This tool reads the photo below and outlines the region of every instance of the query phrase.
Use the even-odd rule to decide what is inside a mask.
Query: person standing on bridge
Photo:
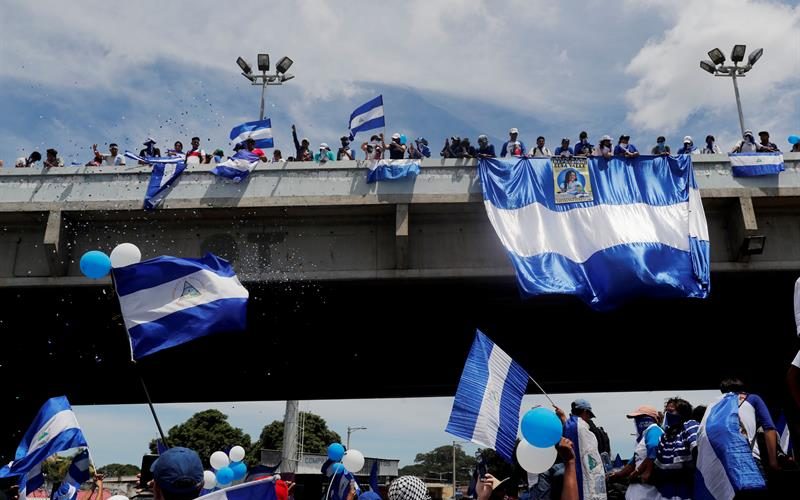
[[[722,154],[721,150],[715,141],[715,137],[712,135],[707,135],[705,140],[706,142],[705,146],[701,149],[700,154]]]
[[[119,153],[119,149],[117,143],[109,143],[110,154],[102,154],[97,148],[97,143],[92,146],[96,161],[102,166],[122,166],[126,165],[125,157]]]
[[[356,160],[356,154],[354,150],[350,146],[350,140],[348,136],[342,136],[340,139],[341,143],[341,147],[337,150],[336,160],[339,161]]]
[[[267,162],[268,159],[265,153],[259,148],[255,147],[256,142],[254,138],[249,138],[245,140],[245,146],[247,150],[251,153],[257,155],[262,162]]]
[[[504,143],[501,149],[501,157],[512,156],[525,156],[526,149],[524,142],[518,139],[519,133],[517,128],[511,128],[509,131],[509,140]]]
[[[743,139],[737,142],[731,152],[734,153],[748,153],[757,152],[758,146],[755,141],[753,133],[751,130],[746,130],[743,134]]]
[[[304,137],[300,142],[297,135],[296,127],[293,123],[291,128],[293,140],[296,150],[295,161],[310,161],[314,158],[310,150],[310,143],[309,139]]]

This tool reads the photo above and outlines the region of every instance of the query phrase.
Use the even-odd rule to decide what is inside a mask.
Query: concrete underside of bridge
[[[219,334],[146,358],[138,363],[155,401],[256,400],[453,396],[476,327],[484,331],[535,376],[550,392],[581,392],[715,388],[721,375],[737,374],[756,385],[773,402],[779,402],[783,378],[796,340],[791,312],[794,272],[754,272],[750,273],[714,273],[709,300],[640,301],[610,313],[596,313],[572,297],[519,298],[514,277],[429,280],[383,280],[247,283],[251,296],[247,332]],[[0,446],[5,461],[43,400],[66,393],[73,404],[124,404],[145,402],[134,368],[129,362],[129,346],[111,286],[63,287],[0,288],[2,308],[0,366],[3,381],[2,406],[14,432],[5,435]],[[208,375],[222,368],[226,380],[213,380]]]

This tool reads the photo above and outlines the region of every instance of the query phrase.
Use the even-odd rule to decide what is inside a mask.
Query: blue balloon
[[[245,463],[241,462],[232,462],[229,466],[233,473],[233,479],[238,480],[242,479],[246,476],[247,472],[247,467]]]
[[[334,463],[332,467],[332,472],[335,474],[343,474],[347,471],[346,470],[345,466],[341,463]]]
[[[89,278],[96,279],[102,278],[109,274],[111,267],[111,259],[104,253],[98,250],[94,250],[85,253],[80,260],[80,268],[82,273]]]
[[[795,144],[800,143],[800,136],[794,135],[792,135],[788,137],[788,141],[789,143],[794,145]]]
[[[337,462],[341,461],[345,453],[344,446],[339,443],[332,443],[328,448],[327,453],[328,451],[328,458],[333,461]]]
[[[219,469],[216,473],[216,477],[218,484],[222,485],[226,485],[232,482],[234,478],[234,472],[230,466]]]
[[[401,135],[400,138],[400,142],[402,145],[406,145],[407,141],[407,137],[405,135]]]
[[[523,436],[531,445],[541,448],[546,448],[554,446],[560,441],[563,431],[563,426],[561,421],[554,411],[541,407],[528,411],[523,417],[521,423],[521,431]]]

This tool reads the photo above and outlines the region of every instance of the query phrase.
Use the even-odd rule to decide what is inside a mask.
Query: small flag
[[[411,176],[415,176],[419,174],[420,170],[420,160],[372,160],[367,162],[368,173],[367,176],[367,183],[373,183],[379,181],[399,180]]]
[[[349,124],[350,134],[350,141],[354,140],[355,136],[358,132],[386,127],[385,122],[382,95],[379,96],[356,108],[351,115]]]
[[[697,458],[695,488],[695,500],[726,500],[734,498],[741,491],[764,490],[766,485],[753,456],[750,445],[746,437],[741,434],[740,429],[738,395],[729,392],[708,408],[701,424],[697,439]]]
[[[774,153],[729,153],[729,159],[731,163],[732,173],[733,177],[748,177],[768,175],[775,175],[785,170],[784,163],[783,154],[779,152]]]
[[[378,460],[375,460],[372,465],[370,473],[369,483],[370,489],[374,492],[379,493],[378,474],[379,464]]]
[[[16,451],[14,460],[0,470],[0,478],[4,477],[22,475],[35,470],[47,458],[56,453],[78,447],[87,446],[86,440],[68,401],[65,396],[50,398],[42,407],[24,436]]]
[[[219,163],[212,169],[212,174],[238,182],[243,180],[256,168],[257,164],[260,160],[259,156],[249,151],[243,149],[238,151],[235,155],[223,162]]]
[[[255,139],[255,148],[273,148],[274,145],[271,128],[271,118],[258,121],[247,122],[233,128],[230,133],[230,139],[234,145],[239,144],[248,139]]]
[[[215,491],[203,496],[199,496],[197,500],[287,500],[278,494],[278,481],[273,477],[269,478],[243,483],[237,485]]]
[[[529,376],[526,371],[480,331],[476,331],[476,336],[466,362],[456,394],[446,432],[484,446],[492,448],[503,458],[511,464],[513,456],[519,423],[519,417],[522,399],[526,389]]]
[[[170,348],[213,333],[228,331],[240,331],[246,329],[246,319],[248,292],[241,284],[230,264],[226,261],[208,252],[203,258],[194,259],[163,256],[112,270],[121,309],[131,342],[132,358],[136,360],[164,349]]]
[[[145,195],[144,204],[144,210],[153,210],[158,207],[166,195],[168,191],[177,180],[186,168],[185,158],[183,155],[170,157],[142,157],[126,150],[125,156],[129,158],[147,163],[153,166],[150,181]]]

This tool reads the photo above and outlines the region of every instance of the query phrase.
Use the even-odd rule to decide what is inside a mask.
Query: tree
[[[476,458],[482,461],[487,472],[499,479],[512,478],[504,486],[504,491],[516,495],[517,487],[521,480],[526,483],[527,473],[521,468],[515,458],[513,464],[507,462],[492,449],[487,448],[485,449],[479,449],[476,453]],[[515,444],[519,445],[519,439]]]
[[[98,472],[108,477],[134,476],[140,473],[140,469],[138,466],[131,464],[127,464],[111,463],[113,464],[108,464],[99,468]]]
[[[248,450],[251,446],[250,436],[241,429],[233,427],[227,422],[228,416],[215,409],[209,409],[195,414],[183,423],[170,428],[166,437],[170,447],[180,446],[192,449],[198,453],[206,468],[210,467],[209,458],[212,453],[219,450],[225,451],[234,446],[239,445]],[[157,449],[155,438],[149,445],[151,453],[156,453]]]
[[[446,445],[438,447],[427,453],[421,453],[416,455],[413,465],[408,465],[399,470],[400,475],[413,475],[425,478],[443,480],[450,482],[452,481],[453,460],[453,445]],[[471,472],[476,463],[476,459],[466,454],[461,446],[457,444],[455,445],[456,465],[456,476],[458,481],[462,482],[471,480]]]
[[[303,449],[304,453],[326,454],[328,445],[335,442],[341,442],[341,437],[335,432],[329,429],[325,420],[318,415],[308,412],[299,412],[299,420],[303,425]],[[253,446],[250,455],[260,455],[260,450],[264,449],[277,450],[282,450],[284,426],[283,421],[276,420],[264,427],[257,442]]]
[[[53,455],[42,462],[42,472],[47,478],[53,481],[61,481],[66,474],[75,454],[68,456]]]

